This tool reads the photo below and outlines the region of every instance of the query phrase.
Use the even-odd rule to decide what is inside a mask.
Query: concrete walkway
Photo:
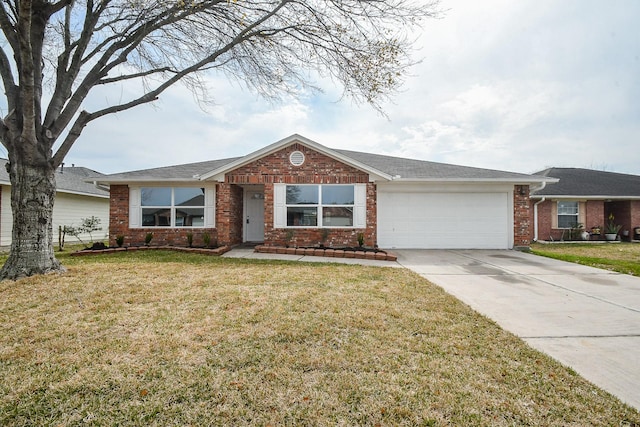
[[[397,250],[399,264],[413,270],[478,311],[497,322],[503,328],[517,335],[530,345],[572,368],[583,377],[640,410],[640,278],[550,259],[515,251],[458,251]]]

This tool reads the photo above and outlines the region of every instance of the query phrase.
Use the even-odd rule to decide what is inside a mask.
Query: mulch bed
[[[281,247],[260,245],[255,247],[255,251],[261,253],[289,254],[292,255],[317,256],[339,258],[346,258],[365,259],[391,261],[397,261],[397,256],[388,252],[379,249],[359,247],[357,248],[348,247],[344,248],[329,248],[307,247],[300,247],[296,248],[290,247]]]
[[[106,247],[103,249],[84,249],[70,254],[73,256],[78,256],[98,254],[102,254],[132,251],[157,250],[168,250],[201,254],[219,256],[231,250],[231,247],[227,246],[222,246],[215,248],[193,247],[183,247],[164,245],[166,246],[138,246],[116,247]]]

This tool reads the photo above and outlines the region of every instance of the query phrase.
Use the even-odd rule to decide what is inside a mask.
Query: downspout
[[[534,233],[533,240],[534,242],[538,241],[538,209],[538,205],[542,203],[547,199],[543,196],[539,201],[534,204]],[[539,188],[536,188],[532,191],[539,191],[545,188],[547,182],[543,182]]]
[[[533,240],[534,242],[538,241],[538,205],[546,200],[546,197],[542,197],[539,201],[534,204],[534,235]]]

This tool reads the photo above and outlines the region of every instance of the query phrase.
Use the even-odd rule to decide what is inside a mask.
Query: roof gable
[[[263,148],[210,171],[199,176],[199,179],[204,180],[213,179],[211,180],[223,181],[225,174],[235,169],[239,168],[294,144],[299,144],[316,151],[338,161],[360,170],[369,174],[372,181],[378,179],[389,180],[393,178],[387,174],[368,165],[360,162],[355,159],[341,154],[339,150],[330,149],[298,134],[294,134],[277,142]]]
[[[540,175],[558,178],[559,182],[549,184],[542,189],[531,194],[536,197],[564,196],[569,197],[602,198],[640,198],[640,176],[634,175],[611,172],[577,168],[550,168],[536,173]]]

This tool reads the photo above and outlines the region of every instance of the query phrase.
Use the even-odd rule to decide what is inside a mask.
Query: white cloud
[[[640,3],[633,0],[620,0],[606,5],[596,1],[569,0],[565,1],[443,0],[443,7],[451,9],[443,19],[425,22],[425,32],[421,39],[423,62],[415,68],[404,89],[387,108],[389,121],[366,106],[355,106],[348,100],[336,103],[341,91],[329,85],[325,94],[272,105],[221,77],[208,78],[215,104],[203,113],[185,88],[177,87],[164,94],[155,109],[145,106],[91,123],[66,160],[107,172],[111,172],[242,155],[294,133],[300,133],[326,146],[488,168],[532,172],[548,166],[604,167],[621,172],[640,173],[640,153],[636,148],[640,131],[640,39],[637,35],[636,17],[640,14]],[[101,99],[124,96],[124,91]]]

